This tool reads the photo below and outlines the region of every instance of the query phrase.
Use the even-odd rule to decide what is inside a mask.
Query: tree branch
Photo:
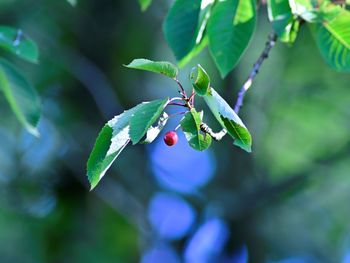
[[[234,109],[234,111],[238,114],[240,109],[243,104],[243,100],[246,92],[251,86],[253,83],[254,79],[259,72],[260,68],[265,60],[267,59],[272,48],[274,47],[277,40],[277,35],[273,33],[269,35],[268,40],[266,43],[265,48],[260,56],[254,65],[252,70],[249,76],[243,85],[241,89],[238,94],[237,100]]]
[[[226,135],[227,131],[224,129],[223,129],[219,132],[215,133],[207,124],[202,122],[200,126],[200,128],[202,132],[210,135],[215,141],[219,141]]]
[[[245,94],[250,87],[251,87],[256,76],[259,72],[260,68],[265,60],[267,59],[272,48],[274,47],[277,40],[277,35],[273,33],[271,33],[268,37],[268,39],[265,45],[265,47],[263,51],[253,66],[253,68],[247,79],[241,88],[238,94],[236,102],[234,107],[234,111],[238,114],[243,103],[244,98]],[[217,133],[213,132],[211,128],[205,123],[202,123],[200,127],[202,132],[209,134],[213,139],[219,141],[226,135],[227,131],[224,129]]]

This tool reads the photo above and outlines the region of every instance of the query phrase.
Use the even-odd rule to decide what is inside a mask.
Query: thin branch
[[[194,89],[193,88],[192,93],[188,100],[189,100],[189,102],[193,107],[194,105],[194,99],[196,94]]]
[[[178,85],[180,89],[179,93],[181,94],[183,98],[187,98],[187,95],[184,88],[183,87],[181,83],[178,79],[174,79],[177,84]]]
[[[175,106],[188,107],[186,105],[179,103],[171,102],[173,103],[169,103],[166,105],[171,106]]]
[[[210,135],[215,141],[219,141],[226,135],[227,131],[224,129],[217,133],[213,132],[213,131],[207,124],[202,122],[200,126],[200,128],[202,132]]]
[[[272,48],[274,47],[277,40],[277,35],[273,33],[269,35],[268,40],[263,51],[253,66],[253,68],[247,79],[240,90],[238,94],[236,102],[234,107],[234,111],[238,114],[243,103],[244,97],[247,90],[251,87],[256,76],[259,72],[260,68],[265,60],[267,59]],[[211,128],[205,123],[202,123],[200,127],[201,127],[201,131],[210,135],[215,140],[220,141],[227,133],[228,132],[224,129],[217,133],[213,132]]]
[[[234,109],[234,111],[238,114],[240,109],[243,104],[243,100],[246,92],[251,86],[253,83],[253,81],[256,76],[259,72],[260,68],[265,60],[267,59],[272,48],[274,47],[277,40],[277,35],[273,33],[269,35],[268,40],[266,43],[265,48],[260,56],[254,65],[252,70],[249,76],[243,85],[241,89],[238,94],[237,100]]]
[[[172,103],[174,101],[178,100],[183,101],[183,98],[179,97],[174,97],[168,100],[170,101],[167,103]]]

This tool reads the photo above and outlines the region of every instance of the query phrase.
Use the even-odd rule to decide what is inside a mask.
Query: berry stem
[[[177,106],[188,107],[186,105],[179,103],[172,102],[167,104],[170,106]]]
[[[179,93],[181,94],[183,98],[187,98],[187,96],[186,92],[181,83],[178,79],[175,79],[175,82],[178,84],[180,91]]]

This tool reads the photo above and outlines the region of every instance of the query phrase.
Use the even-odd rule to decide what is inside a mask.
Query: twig
[[[238,94],[237,100],[234,109],[234,111],[238,114],[240,109],[243,104],[243,100],[246,92],[251,86],[253,82],[254,79],[259,72],[260,68],[265,60],[266,59],[268,58],[270,50],[273,48],[277,40],[277,35],[273,33],[269,35],[268,40],[266,43],[265,48],[260,56],[254,65],[252,70],[247,80],[246,80]]]
[[[180,89],[179,93],[181,94],[184,99],[185,97],[186,99],[187,95],[184,88],[183,87],[181,83],[178,79],[174,79],[177,84],[178,85]]]
[[[172,103],[174,101],[178,100],[183,101],[183,98],[179,97],[174,97],[170,99],[169,99],[168,103]]]
[[[186,105],[179,103],[172,102],[167,104],[169,106],[175,106],[188,107]]]
[[[240,90],[238,94],[236,102],[234,107],[234,111],[238,114],[243,103],[244,98],[246,91],[250,88],[253,83],[253,81],[256,76],[259,72],[260,68],[265,60],[266,59],[267,59],[272,48],[274,47],[277,40],[277,35],[273,33],[269,35],[268,40],[263,51],[256,62],[253,66],[253,68],[247,79]],[[211,128],[205,123],[202,123],[200,127],[201,127],[201,131],[208,134],[215,140],[220,141],[227,133],[228,132],[224,129],[217,133],[213,132]]]
[[[226,135],[227,131],[224,129],[217,133],[213,132],[213,131],[207,124],[202,122],[200,126],[200,128],[202,132],[210,135],[215,141],[219,141]]]
[[[196,94],[193,88],[192,93],[188,100],[189,100],[189,102],[193,107],[194,105],[194,99]]]

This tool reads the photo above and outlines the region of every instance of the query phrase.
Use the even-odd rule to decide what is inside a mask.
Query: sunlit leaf
[[[199,21],[199,17],[201,8],[201,0],[176,0],[169,11],[166,18],[164,22],[163,28],[166,39],[170,47],[173,51],[177,60],[181,60],[183,58],[192,50],[196,43],[197,34]]]
[[[292,43],[295,41],[296,37],[299,27],[299,21],[295,18],[289,5],[289,0],[268,0],[267,3],[269,20],[272,22],[273,29],[278,36],[281,42]]]
[[[185,66],[188,63],[202,51],[208,44],[208,38],[206,34],[204,33],[205,34],[198,45],[197,43],[192,50],[183,58],[179,61],[178,62],[178,66],[181,68]]]
[[[287,26],[292,20],[293,19],[293,15],[288,0],[267,0],[268,14],[269,19],[272,23],[274,29],[276,33],[280,36],[284,33]]]
[[[36,127],[38,123],[40,117],[41,111],[41,105],[39,97],[36,91],[29,83],[21,73],[12,65],[8,62],[4,60],[0,60],[0,89],[3,93],[11,108],[17,118],[24,127],[31,133],[36,136],[40,135]]]
[[[160,118],[157,125],[155,126],[151,126],[148,130],[146,134],[146,138],[140,143],[147,144],[152,143],[158,136],[165,126],[167,122],[169,117],[167,113],[163,112],[163,114]]]
[[[208,106],[215,117],[222,127],[227,130],[228,134],[235,139],[234,144],[247,151],[247,152],[251,152],[252,141],[252,137],[240,118],[222,97],[211,87],[209,94],[203,97]]]
[[[313,29],[315,33],[316,37],[316,41],[320,51],[323,57],[328,64],[335,69],[341,71],[350,71],[350,12],[345,10],[344,9],[341,13],[329,22],[325,22],[322,24],[316,25]]]
[[[222,77],[224,77],[236,66],[244,52],[246,50],[254,32],[256,21],[256,9],[254,0],[224,0],[216,3],[208,23],[207,31],[209,40],[209,49],[214,60],[220,72]]]
[[[176,66],[169,62],[161,61],[153,61],[146,59],[135,59],[129,64],[124,66],[129,68],[143,70],[152,72],[160,74],[162,74],[171,78],[176,78],[177,74],[178,74],[178,70]]]
[[[205,150],[210,147],[212,141],[212,137],[208,134],[202,134],[200,128],[201,122],[202,124],[202,119],[201,114],[196,111],[195,109],[191,109],[190,111],[186,113],[184,117],[181,121],[181,127],[190,146],[196,150],[201,151]]]
[[[202,68],[202,66],[198,64],[197,66],[192,69],[190,77],[192,85],[194,88],[197,94],[201,95],[202,96],[206,95],[208,93],[210,86],[210,80],[209,76],[206,71]]]
[[[130,141],[129,128],[129,124],[132,114],[139,108],[141,104],[115,117],[106,124],[101,131],[97,138],[94,146],[87,163],[87,176],[91,186],[91,190],[96,187],[99,182],[105,174],[115,160]]]
[[[322,22],[329,22],[336,18],[344,9],[339,5],[334,4],[331,2],[325,0],[325,1],[322,2],[319,7],[319,17]]]
[[[164,24],[163,28],[165,36],[169,45],[173,51],[178,61],[178,65],[181,67],[185,66],[189,61],[200,53],[206,46],[208,42],[206,31],[207,22],[210,17],[214,1],[212,0],[205,0],[201,1],[195,0],[177,0],[174,4],[169,12]]]
[[[135,116],[143,117],[152,115],[156,117],[157,113],[153,111],[154,107],[152,107],[169,101],[166,99],[164,100],[160,100],[142,103],[130,109],[115,117],[106,124],[101,131],[95,143],[87,164],[87,175],[92,189],[96,186],[119,155],[131,140],[131,137],[140,136],[140,134],[145,134],[144,129],[149,129],[148,122],[153,122],[149,119],[141,120]],[[160,113],[156,119],[159,117]]]
[[[37,63],[39,54],[38,48],[34,41],[32,40],[23,33],[22,30],[4,26],[0,26],[0,47],[14,54],[23,59],[33,63]]]
[[[146,133],[149,128],[155,123],[162,113],[165,107],[169,100],[167,99],[160,99],[162,100],[157,100],[149,102],[145,102],[141,104],[138,108],[133,114],[130,121],[130,136],[133,143],[134,144],[138,143]]]
[[[330,21],[336,16],[343,10],[339,5],[334,4],[328,0],[317,1],[307,0],[289,0],[290,6],[293,14],[299,17],[308,22],[313,23],[320,23],[326,21]]]

